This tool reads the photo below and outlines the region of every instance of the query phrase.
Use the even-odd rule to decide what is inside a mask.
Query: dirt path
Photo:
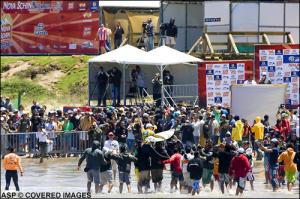
[[[58,82],[61,77],[65,75],[66,74],[60,71],[56,70],[55,71],[51,71],[49,72],[45,75],[37,75],[37,83],[45,88],[49,90],[53,90],[54,89],[53,87],[55,82]]]
[[[30,62],[18,61],[17,62],[9,64],[10,68],[9,70],[1,74],[1,78],[3,78],[3,80],[9,79],[11,77],[16,73],[27,69],[31,66],[29,63]]]

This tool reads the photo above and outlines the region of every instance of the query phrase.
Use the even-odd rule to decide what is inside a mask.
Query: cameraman
[[[173,85],[174,78],[173,75],[171,75],[170,71],[166,70],[165,69],[165,73],[163,79],[163,83],[166,87],[166,89],[167,93],[165,95],[167,98],[170,105],[173,106],[173,103],[171,99],[170,100],[170,96],[172,96],[172,90],[173,90],[171,86],[172,85]]]
[[[100,67],[100,71],[97,74],[97,81],[99,89],[98,100],[98,105],[96,106],[101,106],[101,102],[103,106],[106,106],[106,101],[108,81],[108,75],[105,71],[104,73],[103,67]],[[103,104],[102,102],[103,100]]]
[[[153,19],[149,18],[145,27],[145,32],[147,40],[146,38],[144,41],[146,49],[146,51],[150,51],[150,50],[154,49],[154,34],[153,30],[154,26],[153,25],[152,20]],[[143,24],[144,26],[144,23]]]
[[[160,29],[159,36],[160,34],[159,46],[164,46],[166,43],[166,33],[167,25],[169,24],[163,23],[160,25]]]
[[[177,32],[177,26],[175,24],[175,19],[176,18],[172,17],[167,25],[166,32],[166,45],[172,48],[174,48],[176,44]]]

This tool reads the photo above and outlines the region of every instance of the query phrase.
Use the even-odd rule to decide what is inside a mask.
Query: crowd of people
[[[161,108],[152,105],[125,107],[95,107],[89,113],[76,109],[65,112],[58,110],[51,110],[47,112],[47,107],[40,105],[34,101],[30,113],[24,111],[22,104],[18,110],[13,110],[9,98],[1,100],[1,134],[9,134],[15,132],[24,132],[25,134],[13,134],[7,141],[6,147],[12,143],[17,143],[17,148],[26,152],[39,149],[42,159],[50,151],[45,149],[51,141],[58,146],[58,137],[68,150],[65,155],[71,152],[72,147],[83,151],[78,167],[86,157],[87,161],[86,171],[88,176],[88,188],[93,180],[96,184],[96,192],[102,192],[104,186],[108,184],[108,192],[112,190],[113,184],[118,172],[120,185],[119,192],[123,192],[123,183],[126,183],[129,193],[131,189],[130,184],[131,162],[134,162],[135,168],[134,172],[138,182],[138,193],[147,193],[150,187],[151,178],[156,191],[161,191],[161,187],[165,165],[170,164],[172,180],[170,186],[172,192],[177,189],[181,192],[185,190],[192,194],[199,193],[201,187],[209,186],[212,191],[216,182],[223,193],[236,182],[237,184],[236,194],[242,193],[245,187],[246,180],[250,182],[251,189],[254,190],[254,178],[253,174],[254,160],[264,162],[266,184],[270,183],[275,191],[286,182],[289,191],[296,180],[296,171],[299,167],[299,115],[296,110],[290,111],[282,104],[278,110],[276,124],[270,124],[268,115],[263,116],[262,120],[258,115],[253,123],[230,113],[230,110],[218,105],[204,109],[197,106],[189,108],[184,106]],[[174,136],[162,142],[153,142],[147,141],[147,137],[170,129],[174,129]],[[69,137],[68,132],[73,132],[75,136]],[[26,132],[38,132],[35,134],[29,133],[27,137]],[[72,143],[80,143],[73,147]]]

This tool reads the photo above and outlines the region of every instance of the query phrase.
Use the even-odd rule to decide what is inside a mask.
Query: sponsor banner
[[[212,105],[221,104],[225,107],[230,107],[231,95],[230,86],[234,84],[243,84],[245,80],[247,80],[253,74],[252,70],[253,66],[253,61],[249,60],[231,60],[229,61],[203,62],[199,66],[198,72],[199,88],[199,94],[200,104],[214,106]]]
[[[256,81],[262,77],[262,72],[266,73],[268,79],[270,79],[273,84],[287,84],[286,98],[285,100],[287,104],[292,106],[295,105],[299,105],[299,48],[299,44],[292,44],[286,45],[255,45],[255,53]]]
[[[96,8],[99,3],[93,4],[93,1],[1,1],[1,55],[20,54],[98,54],[99,50],[99,46],[98,42],[94,40],[96,36],[99,24],[99,14]]]

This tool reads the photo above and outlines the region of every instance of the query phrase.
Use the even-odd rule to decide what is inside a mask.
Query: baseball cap
[[[154,126],[150,123],[147,123],[146,126],[146,128],[152,128]]]
[[[270,140],[272,141],[271,142],[275,143],[279,141],[275,138],[274,138]]]
[[[226,115],[224,114],[222,114],[222,117],[226,117]]]
[[[230,135],[231,137],[231,133],[228,131],[227,130],[226,135]]]
[[[243,154],[245,150],[244,149],[244,148],[239,148],[237,151],[237,152],[242,154],[242,152]]]

